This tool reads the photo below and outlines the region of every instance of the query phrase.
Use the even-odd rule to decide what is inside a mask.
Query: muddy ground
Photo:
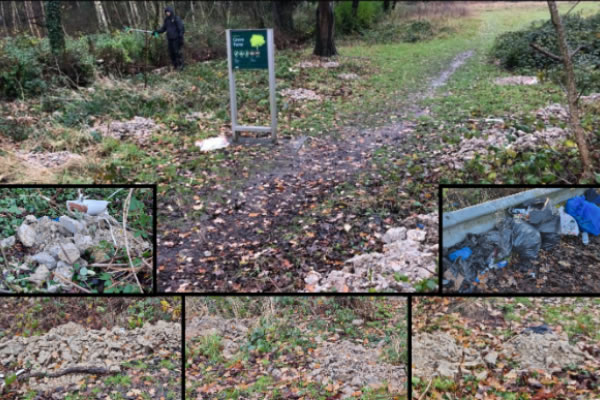
[[[163,217],[162,236],[159,240],[158,275],[160,290],[209,292],[214,291],[303,291],[305,287],[304,277],[310,269],[322,273],[341,269],[346,260],[357,254],[382,251],[383,243],[379,239],[389,228],[401,225],[403,219],[418,213],[419,209],[406,205],[423,202],[436,207],[437,188],[433,185],[424,185],[418,194],[394,193],[385,192],[389,177],[384,177],[374,161],[378,150],[387,147],[404,148],[409,152],[422,148],[422,138],[415,135],[413,118],[426,112],[416,104],[446,82],[453,72],[471,56],[473,52],[466,52],[458,55],[447,69],[430,81],[428,89],[414,96],[408,108],[398,111],[399,122],[378,128],[363,129],[356,127],[345,128],[341,137],[304,137],[282,140],[280,145],[263,145],[254,155],[255,167],[249,168],[237,164],[234,157],[219,161],[222,167],[233,171],[233,178],[224,184],[220,182],[200,190],[196,196],[211,199],[199,221],[183,220],[184,210],[175,211],[168,217]],[[383,218],[372,208],[383,208],[391,212],[390,217]],[[370,197],[379,199],[377,204],[360,204]],[[413,198],[405,204],[398,199],[408,195]],[[230,147],[223,152],[236,154],[237,147]],[[169,205],[165,204],[159,209],[167,209]]]

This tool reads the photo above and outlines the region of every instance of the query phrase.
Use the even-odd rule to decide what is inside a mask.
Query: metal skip
[[[273,36],[273,29],[249,29],[237,30],[227,29],[226,33],[228,60],[229,81],[232,131],[234,136],[233,142],[238,142],[240,131],[253,132],[270,132],[272,141],[275,143],[277,139],[276,133],[277,129],[277,115],[275,91],[274,43]],[[235,71],[243,69],[268,69],[271,124],[270,126],[252,126],[238,125],[237,116],[237,104]]]

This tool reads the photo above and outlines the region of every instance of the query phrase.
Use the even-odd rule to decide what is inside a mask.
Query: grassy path
[[[432,158],[431,150],[438,145],[440,137],[436,132],[421,132],[422,125],[451,107],[457,108],[455,96],[446,96],[447,92],[468,82],[489,86],[489,73],[497,68],[486,63],[486,53],[495,37],[503,31],[517,28],[545,15],[545,8],[526,9],[521,13],[499,10],[484,12],[461,22],[459,33],[417,45],[401,44],[341,47],[343,56],[368,58],[373,72],[362,89],[360,97],[335,105],[336,119],[346,123],[333,136],[318,136],[307,130],[308,138],[285,140],[280,146],[230,148],[219,155],[206,156],[220,165],[207,183],[194,189],[195,209],[201,209],[201,216],[170,224],[160,242],[163,247],[159,261],[159,279],[165,290],[236,291],[295,291],[304,289],[303,278],[310,269],[323,273],[342,267],[345,260],[357,254],[382,250],[379,238],[389,227],[401,224],[403,219],[416,213],[426,213],[435,209],[435,186],[440,178],[438,161]],[[473,58],[464,57],[465,66],[450,66],[456,55],[473,51]],[[326,105],[316,117],[321,118],[331,111]],[[449,78],[449,85],[436,81],[436,77]],[[366,125],[378,125],[378,128],[362,129]],[[344,118],[353,113],[356,119]],[[429,93],[437,95],[427,99]]]

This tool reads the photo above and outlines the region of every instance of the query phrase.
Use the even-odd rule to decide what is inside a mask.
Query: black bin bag
[[[540,250],[542,241],[540,232],[533,226],[519,219],[514,219],[512,225],[512,250],[518,254],[522,259],[534,259],[538,257],[539,250]]]

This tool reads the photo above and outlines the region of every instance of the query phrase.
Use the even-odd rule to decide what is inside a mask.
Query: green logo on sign
[[[253,34],[250,39],[250,42],[251,46],[257,48],[262,46],[266,43],[265,40],[264,36],[259,34]]]

